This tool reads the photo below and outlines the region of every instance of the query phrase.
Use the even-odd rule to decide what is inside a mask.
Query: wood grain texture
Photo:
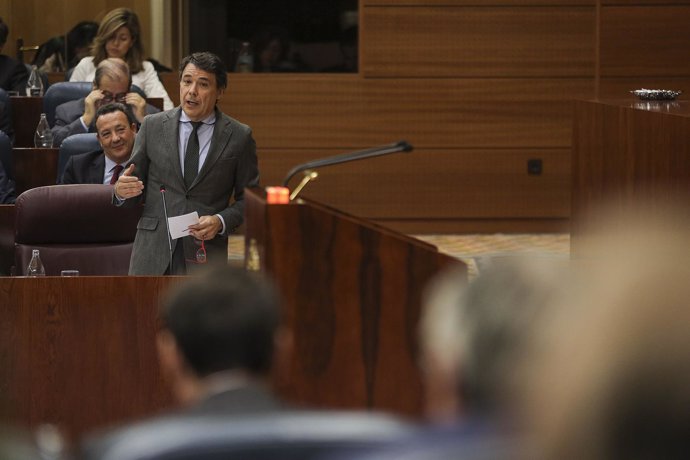
[[[4,306],[0,312],[0,336],[3,364],[0,386],[13,404],[14,422],[35,426],[41,423],[55,423],[73,439],[84,433],[138,417],[150,415],[171,404],[171,397],[160,374],[155,347],[158,301],[170,286],[180,281],[178,277],[82,277],[68,278],[52,277],[38,278],[0,277],[0,302]]]
[[[289,373],[276,376],[276,384],[290,400],[317,406],[343,408],[369,408],[409,415],[419,415],[422,409],[420,376],[416,361],[416,334],[421,302],[421,292],[429,278],[444,266],[458,261],[437,252],[435,247],[313,202],[285,205],[266,205],[263,191],[251,190],[247,192],[247,214],[246,245],[251,248],[253,239],[261,257],[261,268],[276,281],[284,301],[286,323],[293,331],[295,351]]]
[[[57,168],[59,149],[55,148],[19,148],[15,147],[12,151],[12,157],[16,190],[17,194],[35,187],[47,185],[55,185],[57,177]]]
[[[674,193],[690,193],[690,102],[632,102],[628,100],[616,101],[582,101],[576,104],[573,149],[573,184],[572,207],[573,236],[576,237],[589,212],[605,199],[615,199],[621,205],[630,204],[641,199],[669,197]]]
[[[40,115],[43,111],[43,97],[11,96],[12,121],[15,134],[14,147],[34,147],[34,135],[38,124],[40,120]]]
[[[320,177],[305,188],[303,195],[358,216],[371,219],[500,218],[525,218],[529,217],[560,218],[569,216],[570,188],[570,149],[502,149],[498,150],[428,149],[420,148],[408,154],[401,153],[359,162],[355,162],[319,169]],[[342,151],[262,149],[258,152],[263,185],[280,185],[285,174],[292,166],[317,158],[336,154]],[[542,159],[543,175],[528,175],[526,162],[530,159]],[[300,175],[291,181],[292,188],[302,179]]]
[[[364,148],[404,139],[421,148],[569,148],[571,141],[572,117],[572,100],[593,97],[594,81],[589,79],[364,79],[358,76],[300,75],[283,76],[267,75],[230,75],[228,92],[219,103],[221,110],[251,126],[259,148]]]
[[[633,77],[638,76],[661,77],[688,77],[690,73],[690,62],[687,58],[688,41],[687,25],[690,21],[690,4],[680,5],[601,7],[601,77]]]
[[[14,264],[14,230],[15,208],[14,204],[0,204],[0,276],[7,276],[11,274],[11,268]]]
[[[590,7],[365,7],[362,16],[361,41],[365,43],[360,60],[363,74],[368,77],[499,77],[592,77],[594,73],[594,49],[595,9]]]

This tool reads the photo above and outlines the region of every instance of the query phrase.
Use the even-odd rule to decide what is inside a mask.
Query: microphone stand
[[[413,150],[413,146],[405,141],[400,141],[396,143],[368,149],[360,151],[347,153],[331,157],[314,160],[297,166],[289,171],[283,182],[283,186],[287,187],[290,180],[293,176],[301,171],[353,161],[371,158],[397,152],[409,152]]]
[[[172,241],[170,233],[169,223],[168,219],[167,206],[165,196],[166,189],[164,185],[160,184],[160,190],[161,194],[165,220],[167,235],[169,246],[169,259],[170,263],[169,267],[169,274],[173,275],[173,256]]]

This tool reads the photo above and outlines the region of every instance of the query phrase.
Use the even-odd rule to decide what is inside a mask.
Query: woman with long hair
[[[144,54],[138,17],[133,11],[127,8],[116,8],[108,13],[101,22],[91,49],[91,56],[86,57],[81,60],[70,77],[70,81],[93,81],[96,68],[100,62],[107,58],[120,58],[126,61],[129,67],[133,84],[139,86],[145,93],[147,97],[163,97],[164,109],[168,110],[174,107],[172,102],[158,76],[152,63],[143,59]]]

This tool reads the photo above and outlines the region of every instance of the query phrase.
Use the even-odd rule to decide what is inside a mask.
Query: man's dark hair
[[[0,47],[4,46],[5,42],[6,43],[9,32],[9,29],[7,25],[3,20],[4,19],[0,18]]]
[[[215,74],[217,87],[219,89],[225,89],[227,86],[227,70],[225,65],[221,58],[210,52],[198,52],[187,56],[183,59],[179,67],[180,79],[183,71],[188,64],[192,64],[199,69],[211,73]]]
[[[243,370],[256,375],[266,375],[271,368],[274,349],[275,333],[280,321],[278,297],[271,285],[257,275],[238,268],[223,266],[192,279],[180,287],[164,304],[161,311],[162,324],[173,336],[188,365],[201,378],[216,372],[228,370]]]
[[[102,106],[98,109],[95,116],[94,125],[96,125],[98,120],[100,116],[119,111],[124,113],[126,116],[129,124],[136,124],[137,121],[129,107],[121,103],[113,102],[115,103],[109,103]]]

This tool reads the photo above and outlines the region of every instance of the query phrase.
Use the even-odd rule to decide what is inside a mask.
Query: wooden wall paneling
[[[569,216],[570,190],[570,149],[502,149],[496,150],[430,149],[420,148],[408,154],[398,154],[319,169],[319,178],[305,187],[303,195],[358,216],[374,219],[499,218],[525,218],[529,217],[560,218]],[[339,151],[259,149],[259,159],[263,185],[274,185],[282,183],[283,176],[294,165],[320,157],[336,154]],[[542,159],[543,173],[539,176],[527,174],[527,160]],[[300,181],[299,175],[291,181],[292,188]]]
[[[594,73],[594,51],[595,7],[420,7],[365,7],[362,16],[361,43],[361,62],[363,74],[368,77],[396,76],[433,77],[563,77],[570,76],[591,77]]]
[[[292,76],[230,75],[228,92],[219,105],[223,111],[251,126],[259,148],[363,148],[405,139],[418,147],[449,148],[522,148],[531,147],[558,148],[571,146],[572,100],[592,97],[594,79],[364,79],[354,76],[298,75]]]
[[[567,233],[570,229],[570,221],[568,216],[567,218],[522,218],[518,219],[504,218],[491,218],[481,219],[477,218],[459,219],[373,219],[376,223],[403,233],[420,235],[429,234],[440,234],[505,233]]]
[[[633,77],[638,76],[661,77],[687,77],[690,73],[690,60],[687,53],[690,48],[690,36],[687,25],[690,21],[690,4],[677,5],[602,7],[601,12],[601,77]]]

